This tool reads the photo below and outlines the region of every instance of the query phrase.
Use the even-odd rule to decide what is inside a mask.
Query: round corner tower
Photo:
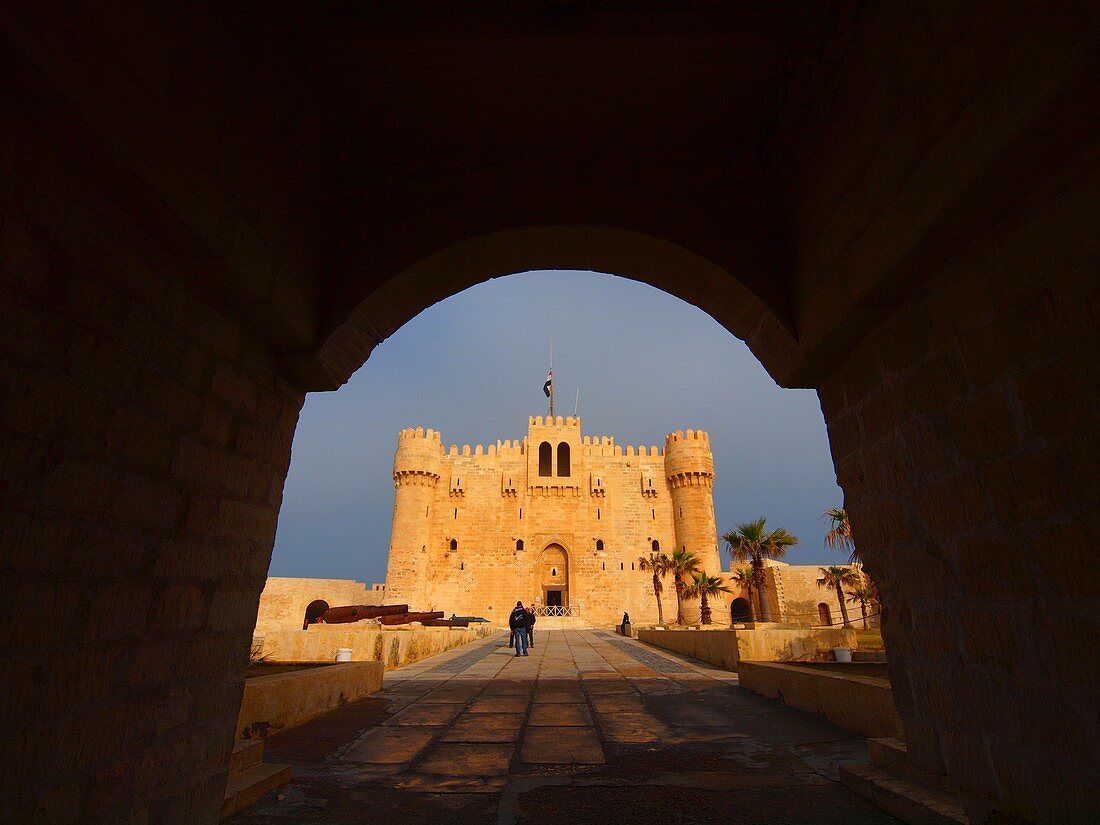
[[[666,439],[664,462],[665,473],[673,508],[673,520],[677,548],[684,548],[696,554],[709,575],[718,575],[721,571],[713,502],[714,462],[707,432],[690,429],[669,434]]]
[[[400,431],[393,467],[395,495],[386,579],[386,600],[391,603],[407,603],[413,608],[419,607],[426,597],[428,565],[430,550],[428,546],[431,520],[431,507],[442,469],[443,451],[440,435],[437,431],[411,428]]]

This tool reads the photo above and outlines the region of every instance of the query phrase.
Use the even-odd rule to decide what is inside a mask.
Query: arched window
[[[829,605],[825,603],[819,603],[818,605],[819,617],[821,625],[828,626],[832,624],[831,619],[831,613]]]
[[[458,544],[457,539],[451,539],[449,547],[452,552],[457,550]]]
[[[558,444],[557,453],[557,472],[558,476],[571,476],[570,465],[570,449],[567,443],[563,442]]]
[[[596,552],[604,552],[604,543],[602,539],[597,539],[596,544]]]
[[[522,539],[516,541],[516,551],[518,552],[523,550],[524,548],[524,543]]]
[[[651,544],[652,552],[655,553],[660,553],[660,546],[658,540],[652,540]]]
[[[539,447],[539,477],[548,477],[552,475],[552,448],[549,442],[542,442]]]

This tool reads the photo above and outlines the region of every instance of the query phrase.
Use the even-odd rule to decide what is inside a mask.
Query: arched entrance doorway
[[[570,606],[568,580],[568,556],[561,544],[551,543],[541,552],[539,560],[539,577],[542,601],[549,614],[564,614]]]
[[[819,624],[823,626],[829,626],[832,624],[831,615],[831,611],[829,605],[823,602],[818,604]]]
[[[752,617],[751,612],[751,607],[747,599],[739,597],[733,600],[730,605],[731,617],[731,621],[735,623],[750,621]]]
[[[316,623],[324,614],[329,609],[330,605],[324,600],[314,600],[307,605],[304,616],[303,629],[307,628],[308,625]]]

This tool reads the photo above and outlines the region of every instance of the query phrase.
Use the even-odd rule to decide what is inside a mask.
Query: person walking
[[[526,609],[527,617],[527,622],[526,629],[528,640],[528,646],[533,648],[534,644],[533,639],[533,629],[536,622],[536,618],[534,610],[531,606]]]
[[[527,613],[521,601],[517,601],[516,607],[511,613],[509,617],[509,626],[514,638],[516,654],[515,652],[516,657],[528,655],[527,646],[528,639],[527,632]]]

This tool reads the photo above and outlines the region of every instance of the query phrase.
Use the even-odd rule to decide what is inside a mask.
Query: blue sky
[[[399,429],[413,425],[440,430],[445,444],[487,444],[525,436],[527,415],[547,413],[542,387],[546,375],[549,337],[553,336],[557,414],[572,414],[578,386],[583,434],[614,436],[618,445],[662,445],[668,431],[691,428],[709,430],[716,463],[715,512],[720,533],[756,516],[767,516],[769,527],[784,526],[801,539],[786,560],[794,564],[841,563],[847,558],[823,547],[822,510],[843,503],[828,451],[825,427],[816,392],[779,389],[745,345],[698,308],[644,284],[592,272],[529,272],[480,284],[427,309],[378,347],[345,387],[336,392],[308,395],[295,437],[270,574],[384,581],[394,491],[390,472]]]

